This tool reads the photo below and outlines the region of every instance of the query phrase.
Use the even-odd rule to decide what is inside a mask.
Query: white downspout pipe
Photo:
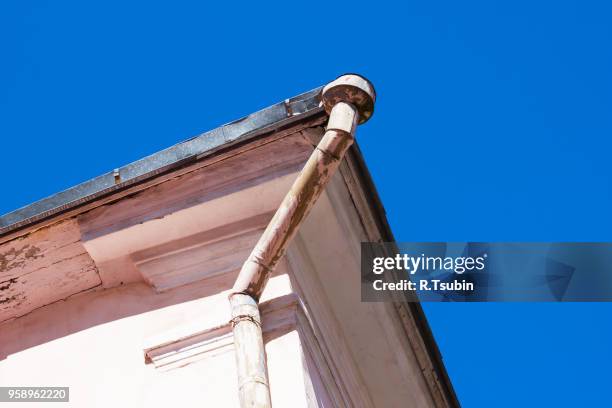
[[[348,148],[353,144],[356,126],[368,120],[373,113],[375,94],[372,84],[366,79],[357,75],[349,74],[340,77],[326,86],[322,92],[322,102],[329,116],[326,132],[320,142],[311,155],[242,268],[229,296],[232,312],[232,326],[236,357],[240,403],[242,408],[271,408],[271,401],[258,301],[272,272],[279,260],[284,254],[289,243],[339,165]]]

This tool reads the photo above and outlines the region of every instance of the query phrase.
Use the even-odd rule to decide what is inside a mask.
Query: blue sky
[[[606,2],[563,1],[465,2],[412,2],[402,5],[383,2],[242,4],[193,2],[40,2],[4,1],[0,7],[0,123],[2,191],[0,213],[4,213],[291,96],[316,87],[345,72],[361,72],[375,83],[379,97],[374,118],[358,130],[358,137],[398,241],[612,241],[612,163],[610,159],[612,127],[612,12]],[[425,308],[459,398],[465,407],[564,406],[608,406],[609,368],[612,364],[612,304],[427,304]]]

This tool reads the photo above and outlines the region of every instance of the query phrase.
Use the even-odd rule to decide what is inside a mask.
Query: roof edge
[[[223,148],[246,141],[322,112],[320,95],[322,86],[261,110],[240,119],[186,140],[168,148],[107,173],[8,213],[0,217],[0,238],[49,218],[93,201],[99,198],[153,178],[161,174],[212,155]]]

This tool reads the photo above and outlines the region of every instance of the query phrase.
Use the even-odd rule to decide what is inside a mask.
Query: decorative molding
[[[179,368],[206,358],[215,356],[219,354],[233,350],[233,338],[230,327],[227,324],[223,326],[202,331],[186,337],[173,340],[167,343],[144,350],[145,356],[145,363],[152,364],[158,369],[165,371]]]
[[[151,364],[157,369],[166,371],[178,368],[227,352],[233,351],[234,347],[232,331],[229,322],[219,322],[217,324],[204,328],[193,325],[186,325],[156,336],[147,341],[144,347],[144,358],[146,364]],[[298,301],[294,293],[275,298],[261,304],[262,326],[265,342],[296,329],[297,319],[296,313]]]
[[[203,279],[239,269],[241,263],[260,236],[256,230],[263,230],[294,178],[295,174],[289,174],[186,208],[163,217],[115,231],[83,243],[98,267],[104,285],[107,289],[137,279],[150,283],[157,291],[164,291]],[[117,268],[118,262],[123,267]]]
[[[159,292],[161,292],[218,275],[239,270],[243,262],[247,257],[263,231],[267,221],[271,218],[272,213],[265,213],[242,221],[230,224],[173,242],[133,254],[131,258],[145,280]]]

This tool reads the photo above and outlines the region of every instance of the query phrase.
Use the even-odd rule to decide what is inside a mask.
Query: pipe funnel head
[[[375,89],[371,83],[365,78],[356,74],[346,74],[339,77],[325,86],[322,91],[322,104],[329,115],[333,106],[339,102],[344,102],[353,104],[359,113],[359,125],[365,122],[372,116],[376,97]]]

